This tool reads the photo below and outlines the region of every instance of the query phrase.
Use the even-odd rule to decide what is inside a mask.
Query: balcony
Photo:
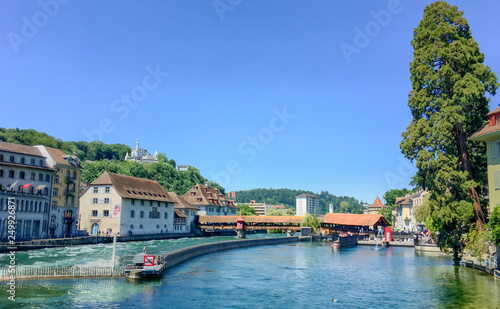
[[[0,190],[0,194],[8,195],[12,196],[29,197],[45,197],[48,195],[45,195],[41,192],[43,191],[34,192],[30,192],[14,191],[4,190]]]

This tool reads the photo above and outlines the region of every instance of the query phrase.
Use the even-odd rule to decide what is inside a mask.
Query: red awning
[[[31,182],[30,184],[27,184],[22,187],[23,190],[28,188],[33,185],[31,184]]]

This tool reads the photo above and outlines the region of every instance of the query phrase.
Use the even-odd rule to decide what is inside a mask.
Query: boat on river
[[[165,263],[157,256],[153,255],[149,255],[145,253],[139,253],[134,255],[126,254],[123,259],[126,266],[125,272],[126,276],[130,279],[139,279],[159,277],[165,268]]]

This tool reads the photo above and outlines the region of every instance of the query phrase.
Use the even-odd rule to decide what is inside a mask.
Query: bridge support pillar
[[[292,237],[294,233],[290,230],[287,230],[287,237]]]
[[[240,238],[246,238],[246,230],[242,229],[237,229],[237,237]]]

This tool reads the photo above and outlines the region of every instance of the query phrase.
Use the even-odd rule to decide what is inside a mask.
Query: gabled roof
[[[23,154],[41,157],[44,157],[38,148],[31,146],[9,143],[0,141],[0,150],[3,151],[14,153]]]
[[[355,214],[327,213],[324,218],[322,223],[327,224],[334,224],[348,226],[364,226],[369,227],[367,226],[381,225],[388,226],[390,225],[385,218],[385,217],[379,214]]]
[[[118,194],[123,198],[169,202],[174,202],[166,190],[156,181],[123,175],[112,173],[106,171],[89,186],[90,189],[94,185],[112,185]]]
[[[383,208],[385,207],[382,203],[378,196],[377,196],[373,204],[368,207],[371,208]]]
[[[182,211],[178,209],[174,209],[175,215],[176,216],[182,218],[186,218],[189,217],[185,215]]]
[[[65,154],[62,150],[54,148],[41,145],[39,147],[38,145],[34,147],[36,147],[45,148],[47,152],[54,162],[59,165],[62,165],[70,167],[82,168],[82,167],[78,158],[75,159],[77,160],[72,160],[73,164],[68,163],[68,161],[67,157],[72,157],[72,156]]]
[[[493,134],[499,132],[500,130],[500,123],[496,123],[495,125],[491,126],[489,122],[487,123],[486,123],[476,132],[472,134],[469,138],[469,139],[474,140],[482,140],[482,137],[484,137],[487,135]]]
[[[191,204],[196,205],[206,205],[223,207],[226,206],[232,208],[236,208],[231,201],[226,200],[223,193],[216,188],[199,184],[197,184],[182,196],[185,200]],[[199,198],[202,201],[198,201]],[[208,196],[211,194],[213,196]],[[191,194],[194,192],[194,195]]]
[[[174,203],[174,208],[177,209],[186,209],[199,211],[201,209],[200,208],[188,202],[182,197],[178,196],[175,192],[168,192],[169,196],[170,196]]]

